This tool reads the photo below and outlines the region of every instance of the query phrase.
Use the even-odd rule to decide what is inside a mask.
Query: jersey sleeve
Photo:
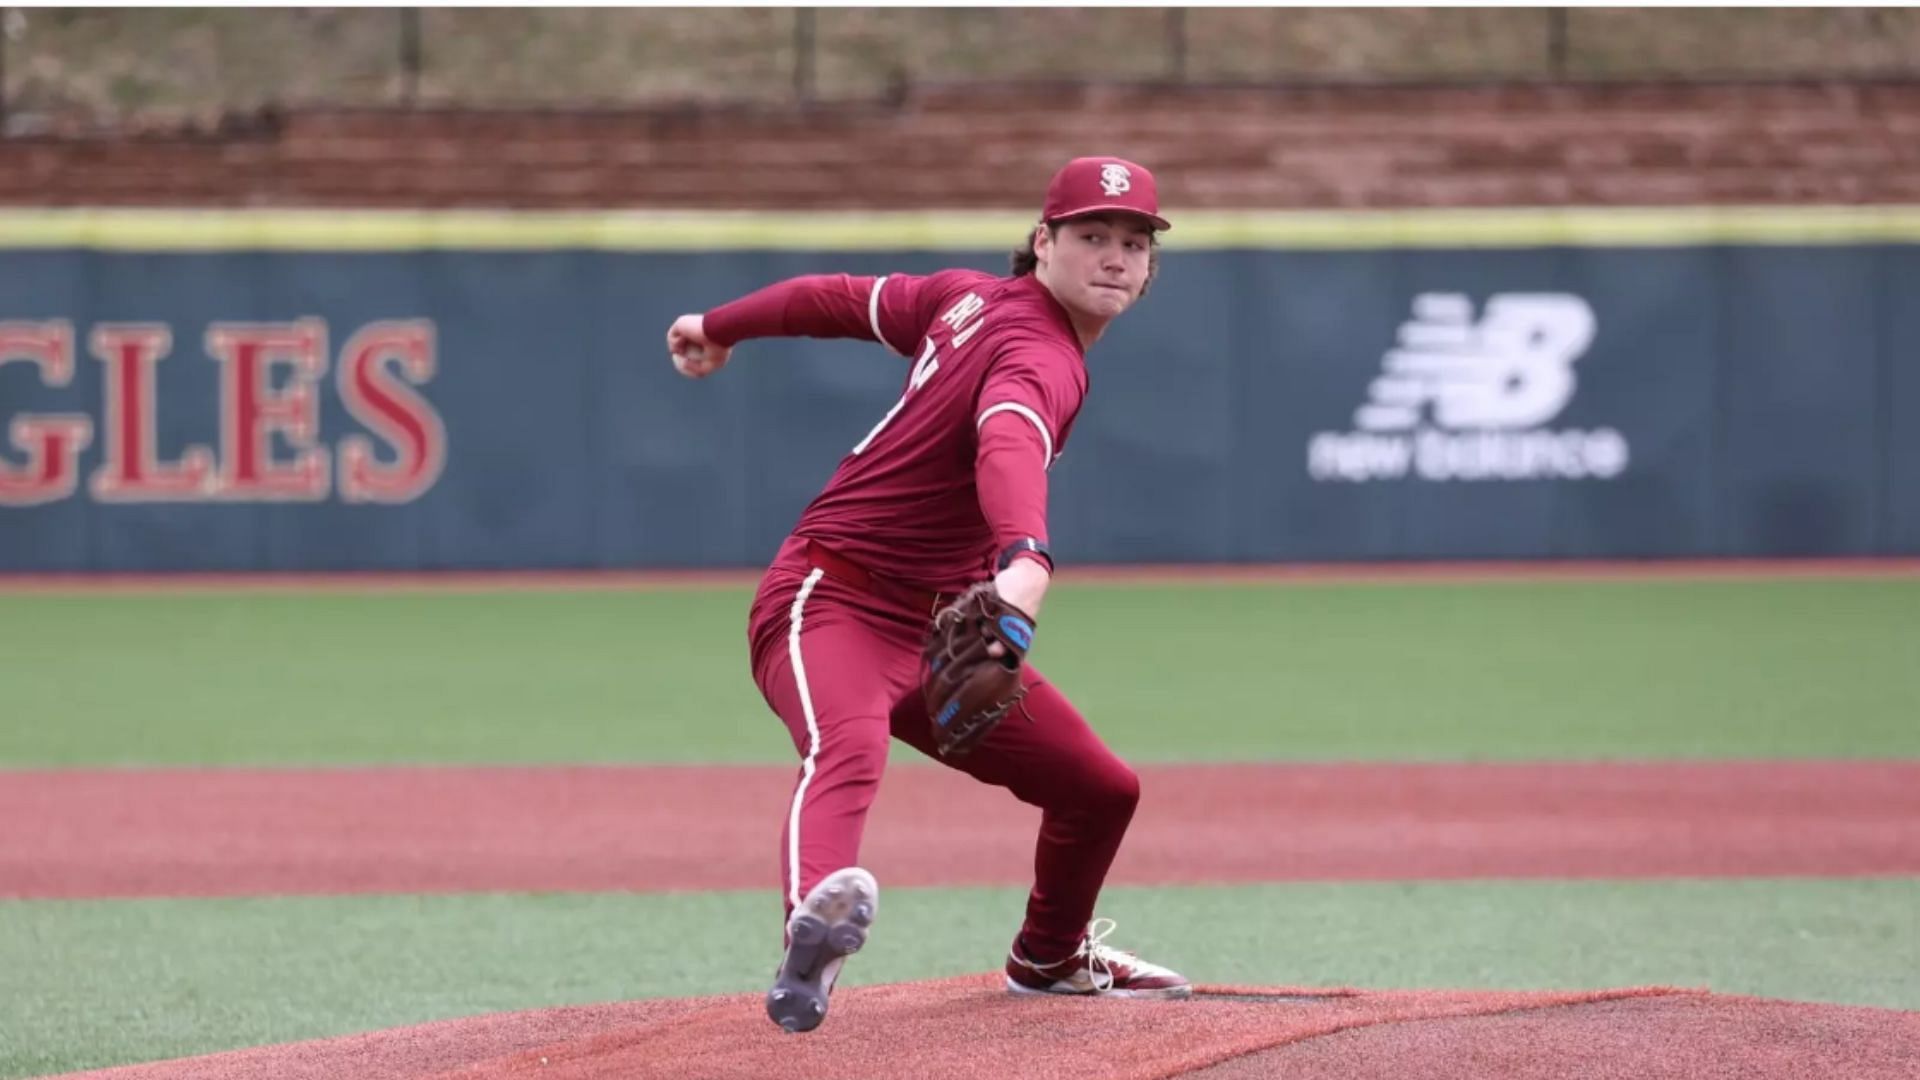
[[[875,278],[841,274],[794,277],[768,286],[705,312],[705,329],[709,338],[721,345],[731,347],[746,339],[773,337],[858,338],[873,339],[867,301],[873,290]]]
[[[1047,543],[1047,470],[1060,451],[1060,441],[1078,409],[1085,390],[1077,377],[1078,358],[1043,346],[1021,346],[995,359],[975,405],[975,424],[978,430],[975,477],[981,509],[998,551],[1027,538]]]
[[[716,343],[730,347],[748,339],[775,337],[852,338],[877,341],[901,356],[912,356],[942,300],[960,284],[985,275],[969,271],[946,271],[926,276],[895,274],[876,277],[846,274],[807,275],[778,282],[705,312],[705,330]]]
[[[982,515],[992,533],[995,552],[1003,552],[1025,538],[1046,544],[1048,536],[1047,511],[1048,480],[1045,450],[1034,430],[1009,411],[989,416],[981,423],[975,459],[975,486]]]
[[[1079,358],[1060,347],[1041,344],[1020,344],[995,358],[977,398],[974,418],[976,430],[991,417],[1010,412],[1030,424],[1041,440],[1045,464],[1049,467],[1062,450],[1063,437],[1079,409],[1085,389],[1078,376]]]

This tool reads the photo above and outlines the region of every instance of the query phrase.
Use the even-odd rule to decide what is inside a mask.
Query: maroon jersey
[[[950,270],[927,276],[893,275],[877,278],[840,275],[783,282],[777,318],[751,318],[769,308],[750,297],[708,313],[708,333],[723,344],[772,332],[871,338],[912,360],[900,398],[841,462],[829,483],[804,511],[793,534],[820,542],[877,573],[932,589],[955,589],[991,575],[994,558],[1005,544],[1026,535],[1045,542],[1045,470],[1062,452],[1088,386],[1082,349],[1066,313],[1034,277],[998,278],[978,271]],[[1032,468],[996,469],[987,508],[977,478],[988,474],[980,431],[991,418],[996,440],[1023,440]]]

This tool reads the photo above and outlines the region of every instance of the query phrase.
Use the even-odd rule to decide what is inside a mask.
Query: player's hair
[[[1030,228],[1027,232],[1024,245],[1016,248],[1010,253],[1010,275],[1014,277],[1026,276],[1036,270],[1038,263],[1035,247],[1035,230]],[[1059,223],[1052,223],[1047,226],[1050,236],[1057,236]]]
[[[1015,278],[1033,273],[1037,267],[1037,254],[1035,248],[1035,232],[1029,229],[1024,245],[1013,250],[1010,254],[1010,274]],[[1156,277],[1159,263],[1159,241],[1156,233],[1150,233],[1148,274],[1140,295],[1145,295]],[[1047,223],[1048,234],[1056,238],[1062,222]]]

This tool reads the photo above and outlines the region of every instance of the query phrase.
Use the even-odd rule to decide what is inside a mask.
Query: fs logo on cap
[[[1141,165],[1109,155],[1074,158],[1056,173],[1048,187],[1040,219],[1049,224],[1091,214],[1126,211],[1143,217],[1158,231],[1171,227],[1159,213],[1156,186],[1152,173]]]

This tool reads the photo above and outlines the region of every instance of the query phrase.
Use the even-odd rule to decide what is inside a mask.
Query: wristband
[[[1045,544],[1031,537],[1025,537],[1010,544],[999,553],[996,562],[996,571],[1005,571],[1018,555],[1030,552],[1038,556],[1045,564],[1050,574],[1054,570],[1054,564],[1050,552]]]

